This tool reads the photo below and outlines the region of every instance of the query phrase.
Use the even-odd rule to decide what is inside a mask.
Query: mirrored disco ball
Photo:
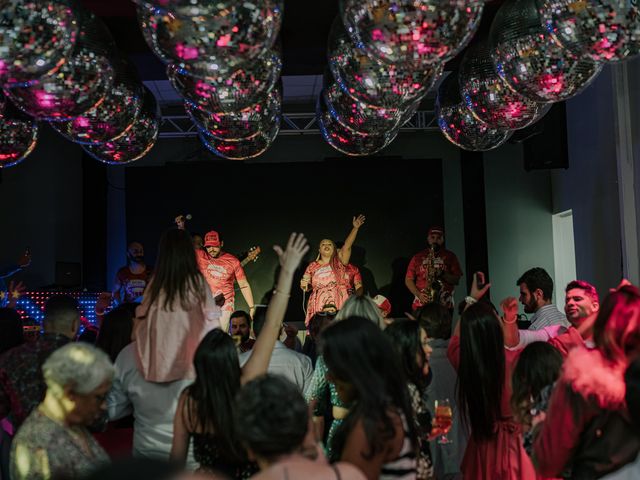
[[[161,118],[160,110],[152,93],[144,86],[143,106],[134,124],[126,133],[115,140],[96,145],[86,145],[82,148],[90,155],[101,162],[113,165],[118,165],[130,163],[143,157],[153,148],[158,137]]]
[[[244,160],[256,157],[264,153],[271,145],[277,136],[280,126],[280,118],[278,117],[272,124],[266,127],[266,130],[262,131],[248,139],[232,140],[225,140],[217,139],[208,135],[203,132],[199,132],[199,137],[204,146],[213,153],[218,156],[231,160]]]
[[[436,100],[436,118],[440,129],[444,136],[453,144],[465,150],[474,151],[486,151],[496,148],[504,143],[511,136],[512,132],[508,130],[492,128],[472,115],[460,95],[457,75],[454,71],[443,81],[439,88]]]
[[[115,65],[116,72],[114,83],[102,102],[97,106],[85,112],[72,120],[50,123],[54,129],[71,141],[82,144],[99,144],[118,139],[132,128],[142,106],[142,86],[138,81],[132,66],[118,58]]]
[[[549,109],[551,105],[533,101],[512,90],[495,71],[488,46],[486,42],[479,42],[467,50],[460,66],[459,82],[461,89],[462,98],[474,116],[491,127],[501,129],[521,129],[540,119]]]
[[[176,65],[170,64],[167,68],[167,75],[173,86],[180,95],[188,101],[209,112],[232,112],[241,110],[257,103],[266,97],[269,92],[273,89],[280,76],[282,65],[280,57],[275,51],[269,51],[266,55],[244,64],[235,70],[225,74],[219,74],[212,77],[202,78],[191,76],[188,72]]]
[[[207,135],[220,140],[237,141],[243,139],[249,140],[263,131],[267,131],[272,123],[279,122],[281,111],[281,97],[279,90],[275,89],[268,95],[266,100],[246,108],[238,112],[222,112],[210,113],[185,100],[185,110],[200,131]]]
[[[269,2],[260,1],[248,2],[210,2],[212,13],[193,16],[185,16],[169,11],[139,7],[140,27],[147,30],[144,36],[161,59],[167,59],[196,76],[207,77],[214,77],[218,74],[236,69],[243,63],[254,59],[262,55],[273,46],[280,27],[280,15],[276,13]]]
[[[387,0],[341,0],[342,19],[354,42],[371,56],[389,64],[405,64],[417,66],[444,62],[452,58],[463,48],[476,32],[483,9],[484,0],[399,0],[391,2]]]
[[[38,80],[26,85],[18,84],[5,88],[5,93],[15,105],[28,114],[40,120],[56,121],[72,119],[101,103],[113,82],[113,70],[108,60],[104,57],[88,50],[82,49],[70,58],[55,72],[44,75]]]
[[[349,95],[356,100],[375,106],[388,108],[403,107],[423,97],[433,85],[442,72],[442,64],[427,65],[420,69],[415,69],[404,66],[391,65],[375,60],[367,55],[364,50],[357,48],[348,36],[339,17],[333,23],[329,39],[329,66],[334,77],[339,86]]]
[[[36,146],[38,134],[38,124],[34,120],[19,112],[8,103],[0,112],[0,169],[10,167],[19,163],[32,153]],[[4,97],[0,92],[0,104],[4,104]]]
[[[221,1],[201,0],[133,0],[136,4],[150,8],[154,8],[160,12],[170,12],[178,15],[190,17],[203,15],[216,16],[222,16],[227,15],[241,2],[226,0]],[[242,7],[250,10],[267,8],[271,10],[281,18],[277,19],[281,21],[282,12],[284,7],[284,0],[244,0]]]
[[[374,134],[382,134],[398,127],[404,110],[400,108],[387,108],[374,106],[355,100],[344,92],[337,83],[329,83],[325,79],[325,87],[322,94],[326,97],[325,101],[332,116],[345,127],[351,130],[359,133]]]
[[[593,0],[587,1],[565,0],[539,0],[538,4],[544,26],[554,38],[563,46],[579,56],[588,56],[591,60],[609,62],[623,60],[640,52],[640,39],[637,35],[640,30],[640,11],[636,0]]]
[[[350,156],[362,156],[371,155],[381,150],[394,140],[399,129],[396,129],[378,134],[373,134],[359,133],[347,128],[339,122],[332,116],[329,106],[326,102],[326,96],[324,91],[319,94],[316,109],[316,117],[321,134],[326,142],[336,150]]]
[[[576,56],[556,43],[544,29],[534,0],[506,0],[499,9],[492,24],[490,34],[491,55],[497,72],[513,90],[533,100],[541,102],[556,102],[565,100],[578,94],[592,82],[600,72],[602,65]]]
[[[78,28],[72,9],[65,2],[50,0],[3,0],[0,4],[0,84],[10,84],[28,82],[58,67],[71,52],[75,46]]]

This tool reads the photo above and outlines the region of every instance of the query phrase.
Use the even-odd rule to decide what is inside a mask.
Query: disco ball
[[[543,28],[534,0],[506,0],[499,9],[492,24],[490,34],[491,55],[497,72],[512,89],[530,99],[541,102],[556,102],[565,100],[578,94],[592,82],[601,70],[602,66],[587,59],[578,57],[557,44]]]
[[[116,73],[113,86],[100,104],[70,121],[53,122],[50,124],[54,129],[71,141],[82,144],[99,144],[115,140],[127,133],[134,125],[142,105],[142,88],[132,70],[132,66],[119,59],[116,64]]]
[[[62,2],[50,0],[3,0],[0,4],[0,82],[9,85],[31,81],[59,67],[75,46],[78,28],[72,9]]]
[[[319,94],[316,109],[316,118],[321,134],[326,142],[336,150],[349,156],[364,156],[371,155],[381,150],[393,141],[399,129],[397,129],[377,134],[372,134],[360,133],[347,128],[335,119],[330,112],[330,108],[326,101],[327,96],[324,91]]]
[[[457,75],[454,71],[441,83],[436,100],[436,116],[439,128],[445,137],[453,144],[465,150],[474,151],[486,151],[496,148],[504,143],[511,136],[512,132],[508,130],[492,128],[472,115],[460,95]]]
[[[601,61],[610,62],[623,60],[640,52],[640,11],[636,0],[596,0],[576,2],[575,0],[539,0],[538,4],[542,18],[543,25],[560,44],[578,56],[586,56],[596,62]]]
[[[337,83],[330,83],[328,79],[325,79],[325,87],[322,94],[326,97],[325,101],[332,116],[345,127],[355,132],[369,134],[382,134],[398,127],[403,113],[403,108],[386,108],[374,106],[355,100],[344,92]]]
[[[512,90],[496,72],[490,55],[490,51],[486,42],[480,42],[467,50],[460,66],[459,80],[462,97],[472,114],[479,120],[493,128],[514,130],[523,128],[539,120],[550,109],[550,104],[535,102]]]
[[[232,140],[223,140],[212,137],[200,132],[199,137],[204,146],[216,155],[231,160],[245,160],[259,156],[267,150],[275,139],[279,131],[280,125],[279,116],[271,125],[267,126],[266,131],[260,131],[255,135],[248,139]]]
[[[143,106],[134,124],[126,133],[115,140],[96,145],[86,145],[82,148],[94,158],[106,164],[117,165],[128,164],[145,156],[155,144],[158,136],[161,118],[160,112],[153,94],[144,86]]]
[[[427,65],[420,69],[415,69],[404,66],[389,65],[373,59],[367,55],[365,51],[356,47],[348,36],[340,19],[336,19],[333,24],[329,39],[329,66],[334,77],[339,86],[349,95],[356,100],[380,107],[394,108],[407,105],[423,97],[433,85],[442,72],[442,64]]]
[[[391,2],[387,0],[341,0],[342,19],[354,42],[372,57],[389,64],[404,64],[416,67],[444,62],[452,58],[463,48],[476,32],[484,5],[484,0],[398,0]]]
[[[62,121],[72,119],[97,106],[104,98],[113,82],[113,70],[108,60],[104,57],[86,49],[82,49],[64,63],[57,71],[45,75],[27,85],[15,84],[5,88],[5,93],[15,105],[28,114],[41,120],[56,121]]]
[[[20,112],[10,103],[5,102],[5,96],[0,92],[0,169],[16,165],[26,158],[34,149],[37,143],[38,129],[38,125],[32,118],[28,117]]]
[[[204,110],[211,112],[229,112],[238,111],[255,104],[265,97],[274,87],[280,76],[282,65],[280,57],[275,51],[269,51],[267,55],[258,58],[251,62],[246,63],[228,74],[220,74],[212,77],[200,78],[189,75],[185,70],[174,64],[167,65],[167,75],[173,86],[182,97]]]
[[[274,89],[267,97],[266,101],[261,102],[246,108],[238,112],[224,112],[210,113],[185,100],[185,109],[192,120],[201,132],[216,139],[230,141],[248,140],[264,131],[268,130],[270,125],[279,121],[281,112],[281,97],[278,90]]]
[[[262,0],[252,2],[235,2],[229,1],[209,2],[211,13],[192,16],[179,15],[173,11],[163,11],[157,8],[138,7],[139,22],[149,45],[160,58],[175,64],[196,76],[211,77],[234,70],[244,63],[259,57],[272,47],[280,29],[281,17],[278,9],[269,1]]]

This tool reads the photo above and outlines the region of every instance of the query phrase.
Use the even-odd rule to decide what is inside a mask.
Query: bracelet
[[[280,294],[280,295],[284,295],[288,298],[292,297],[291,296],[291,295],[283,291],[276,289],[273,290],[273,295]]]
[[[515,320],[511,321],[507,321],[503,318],[502,320],[504,324],[509,324],[507,325],[514,324],[517,322],[517,318],[516,316]]]
[[[256,307],[254,306],[256,305],[249,307],[249,310],[255,310]]]
[[[464,300],[468,305],[472,305],[476,303],[477,303],[477,299],[471,296],[466,296]]]

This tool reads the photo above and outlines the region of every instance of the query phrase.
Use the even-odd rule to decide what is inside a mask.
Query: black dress
[[[236,455],[230,452],[225,451],[215,435],[199,433],[192,433],[193,438],[194,458],[200,465],[201,470],[214,472],[226,475],[231,479],[240,480],[246,479],[258,472],[259,468],[256,463],[249,461],[246,457],[240,458]]]

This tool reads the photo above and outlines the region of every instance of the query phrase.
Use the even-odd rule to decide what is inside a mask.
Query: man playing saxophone
[[[405,278],[405,284],[414,297],[412,308],[415,310],[429,303],[437,302],[444,306],[452,312],[454,307],[453,292],[462,275],[460,264],[455,254],[443,247],[444,241],[444,231],[442,227],[432,225],[427,234],[428,248],[414,255],[409,264]]]

